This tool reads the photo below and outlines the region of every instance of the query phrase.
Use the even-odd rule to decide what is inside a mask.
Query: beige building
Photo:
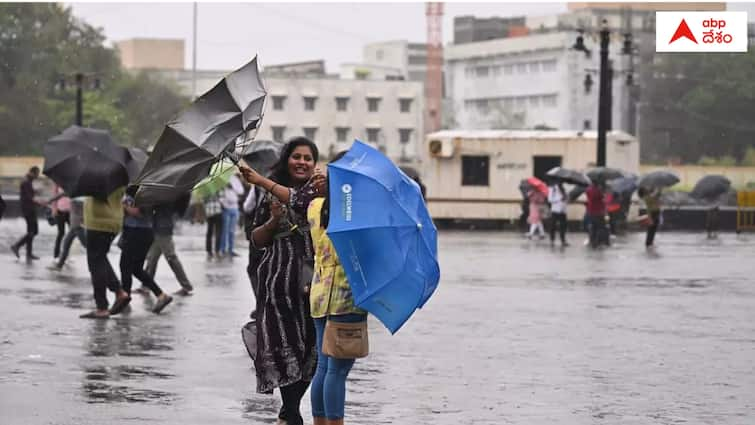
[[[129,70],[140,70],[144,69],[155,70],[180,70],[185,68],[185,48],[183,39],[157,39],[135,38],[116,42],[115,45],[120,55],[122,66]]]
[[[521,180],[536,176],[542,179],[550,168],[558,166],[582,171],[594,165],[591,159],[595,158],[597,133],[593,131],[586,132],[566,131],[465,130],[446,130],[427,135],[425,147],[422,152],[422,177],[427,187],[428,207],[433,218],[449,220],[459,219],[476,220],[511,220],[519,217],[522,197],[519,188]],[[607,134],[607,166],[639,174],[639,142],[631,135],[616,130]],[[569,208],[570,217],[580,217],[584,210],[582,206],[574,205]]]

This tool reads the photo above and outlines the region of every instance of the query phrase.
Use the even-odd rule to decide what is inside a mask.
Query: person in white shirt
[[[558,226],[562,246],[568,246],[565,236],[566,235],[567,221],[566,211],[567,203],[567,196],[562,183],[554,183],[549,187],[548,196],[548,201],[551,207],[551,219],[550,234],[551,244],[555,244],[556,227]]]
[[[244,194],[244,188],[239,178],[235,175],[233,175],[228,185],[221,193],[220,200],[223,210],[223,225],[222,227],[220,248],[218,256],[226,255],[230,257],[236,257],[237,255],[234,251],[235,235],[236,227],[238,223],[239,215],[239,196]]]

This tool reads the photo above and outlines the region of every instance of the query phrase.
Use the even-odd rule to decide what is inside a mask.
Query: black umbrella
[[[573,170],[560,167],[554,167],[546,173],[547,176],[560,181],[570,184],[578,185],[583,186],[589,186],[591,183],[590,179],[584,174],[580,172]]]
[[[129,147],[128,151],[130,155],[130,159],[127,163],[127,170],[129,177],[129,181],[131,182],[135,181],[140,174],[146,163],[148,159],[148,154],[142,149],[135,147]]]
[[[693,198],[705,200],[714,200],[728,192],[731,186],[731,181],[723,175],[708,175],[698,181],[690,194]]]
[[[282,148],[285,145],[281,142],[266,140],[259,140],[251,143],[246,147],[242,156],[245,162],[252,168],[262,174],[267,174],[270,169],[278,160],[280,156]]]
[[[135,184],[140,185],[135,200],[140,204],[156,204],[173,201],[183,194],[188,192],[200,181],[208,175],[213,164],[227,156],[235,160],[236,140],[243,140],[242,136],[259,126],[263,113],[266,91],[259,74],[256,56],[252,61],[228,75],[209,91],[203,94],[166,126]]]
[[[569,192],[568,197],[569,201],[571,202],[575,201],[586,191],[586,187],[584,186],[577,186]]]
[[[589,179],[594,182],[601,181],[605,182],[611,180],[623,177],[625,177],[624,173],[620,170],[614,168],[602,167],[597,167],[589,170],[586,174]]]
[[[672,187],[680,181],[678,177],[672,172],[661,170],[654,171],[643,176],[638,183],[638,186],[649,189]]]
[[[132,157],[126,148],[115,144],[108,131],[76,126],[71,126],[58,135],[50,139],[44,146],[44,166],[43,173],[49,177],[62,188],[69,197],[90,196],[104,199],[115,190],[128,184],[129,178],[127,166]]]
[[[636,176],[630,176],[611,180],[607,183],[609,187],[612,192],[622,194],[627,194],[631,195],[638,187],[637,183],[638,179]]]

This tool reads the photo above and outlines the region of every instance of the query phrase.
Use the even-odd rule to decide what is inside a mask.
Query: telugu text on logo
[[[656,12],[656,52],[746,52],[748,47],[747,12]]]

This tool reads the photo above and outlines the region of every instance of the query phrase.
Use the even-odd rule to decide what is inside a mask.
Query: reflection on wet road
[[[347,415],[351,424],[661,424],[752,424],[755,419],[755,268],[752,261],[755,237],[726,235],[713,243],[696,234],[661,234],[657,253],[645,253],[639,234],[620,241],[610,250],[593,252],[576,245],[564,250],[541,243],[529,243],[510,233],[446,233],[440,237],[443,279],[435,297],[394,337],[373,321],[370,328],[372,354],[356,364],[349,383]],[[137,295],[127,313],[107,321],[83,321],[76,316],[93,305],[85,259],[80,249],[72,254],[73,265],[58,274],[47,269],[53,229],[43,226],[36,246],[44,260],[29,267],[6,251],[21,222],[0,221],[0,271],[0,402],[1,424],[98,424],[102,423],[229,424],[274,423],[279,404],[276,397],[256,394],[251,364],[239,334],[253,303],[243,257],[221,263],[205,261],[201,228],[184,225],[176,244],[197,294],[175,300],[159,317],[149,312],[155,299]],[[164,262],[158,269],[158,283],[171,292],[180,288]],[[111,261],[117,265],[118,248],[113,248]],[[303,412],[309,417],[309,402],[305,398]]]

